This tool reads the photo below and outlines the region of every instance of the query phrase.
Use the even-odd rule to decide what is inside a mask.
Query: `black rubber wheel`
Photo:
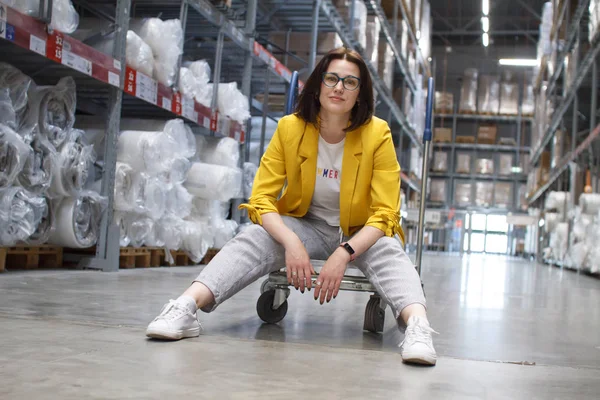
[[[373,295],[368,302],[365,310],[364,325],[363,329],[370,332],[376,333],[383,332],[385,319],[385,311],[380,306],[381,299]]]
[[[287,312],[288,306],[287,300],[277,309],[273,309],[273,303],[275,295],[275,290],[270,290],[261,294],[257,302],[257,311],[258,315],[263,321],[267,323],[274,324],[280,322],[285,316]]]

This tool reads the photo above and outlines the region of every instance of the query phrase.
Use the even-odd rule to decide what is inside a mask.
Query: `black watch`
[[[351,257],[351,261],[354,261],[356,257],[355,256],[355,251],[348,242],[345,242],[340,244],[340,247],[342,247],[349,253]]]

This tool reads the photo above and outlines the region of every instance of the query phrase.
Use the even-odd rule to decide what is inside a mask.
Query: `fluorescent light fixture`
[[[487,32],[484,32],[482,36],[482,42],[484,47],[488,47],[489,43],[489,36]]]
[[[489,0],[482,0],[482,12],[484,16],[487,16],[489,13]]]
[[[515,166],[511,167],[511,169],[512,173],[517,174],[522,173],[522,168],[517,166]]]
[[[489,32],[489,19],[486,15],[486,17],[482,17],[481,21],[482,23],[482,28],[483,32]]]
[[[500,59],[499,62],[500,65],[511,66],[525,66],[532,67],[537,65],[538,61],[535,59]]]
[[[416,35],[416,39],[419,40],[420,40],[421,36],[421,31],[419,30],[417,30]]]

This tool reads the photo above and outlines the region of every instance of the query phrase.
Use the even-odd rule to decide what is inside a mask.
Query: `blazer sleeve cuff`
[[[384,232],[386,236],[392,237],[396,234],[402,235],[400,226],[399,221],[399,213],[395,212],[379,211],[369,218],[366,224],[368,226],[372,226],[379,229]]]

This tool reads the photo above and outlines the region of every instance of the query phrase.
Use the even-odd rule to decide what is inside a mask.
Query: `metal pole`
[[[259,163],[264,153],[265,141],[266,127],[267,117],[269,106],[269,94],[271,73],[268,67],[265,70],[265,82],[264,95],[262,109],[262,121],[260,142],[259,155]]]
[[[224,35],[223,28],[221,28],[218,35],[217,46],[215,60],[215,67],[213,73],[213,91],[211,105],[211,109],[213,114],[216,112],[218,103],[218,89],[220,80],[221,70],[222,58],[224,43]]]
[[[355,25],[354,20],[355,14],[356,4],[355,4],[357,0],[351,0],[349,22],[349,30],[354,41],[358,41],[359,38],[357,36],[354,32],[354,27]]]
[[[314,0],[313,7],[312,21],[311,30],[311,43],[309,51],[309,63],[308,68],[310,73],[314,70],[316,62],[317,42],[318,38],[319,16],[321,4],[321,0]]]
[[[186,28],[187,24],[188,6],[187,0],[181,0],[180,13],[180,22],[182,26],[183,38],[185,39]],[[177,67],[177,71],[180,71],[181,66],[183,58],[183,54],[178,56]],[[178,89],[179,79],[179,73],[177,73],[174,80],[173,87]]]
[[[423,134],[424,150],[422,168],[422,176],[420,202],[417,247],[417,251],[416,264],[419,275],[421,274],[423,242],[424,235],[425,215],[425,205],[427,193],[428,163],[432,133],[431,129],[432,121],[434,90],[434,81],[431,76],[428,80],[428,92],[426,108],[426,117],[424,135]]]

